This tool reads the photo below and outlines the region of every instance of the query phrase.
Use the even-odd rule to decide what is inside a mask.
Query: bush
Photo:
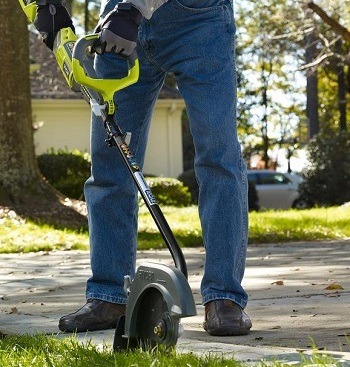
[[[308,154],[308,165],[304,173],[305,179],[301,187],[301,195],[306,198],[309,203],[324,206],[340,205],[350,200],[350,133],[345,131],[339,132],[327,131],[319,134],[310,141],[307,148]]]
[[[183,207],[191,205],[192,201],[191,199],[191,195],[188,188],[184,186],[182,182],[174,178],[154,177],[147,177],[146,179],[151,189],[153,194],[157,200],[160,205],[165,205],[179,207]]]
[[[188,187],[191,194],[192,200],[193,203],[197,204],[198,202],[199,187],[196,179],[194,169],[192,169],[185,171],[179,175],[178,180],[182,182],[186,187]]]
[[[48,152],[37,157],[38,164],[41,172],[48,182],[56,189],[68,197],[76,199],[83,199],[83,189],[85,181],[90,175],[90,157],[88,153],[83,153],[77,150],[72,151],[62,150],[54,151],[53,149]]]
[[[191,193],[193,203],[198,203],[198,199],[199,189],[197,181],[195,175],[194,169],[190,169],[182,173],[178,178],[184,185],[188,187]],[[258,196],[256,188],[254,183],[248,182],[248,199],[249,211],[255,210],[258,211],[260,207],[259,206]]]

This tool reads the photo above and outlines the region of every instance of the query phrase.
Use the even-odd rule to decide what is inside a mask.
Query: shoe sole
[[[111,323],[102,323],[104,324],[94,325],[90,327],[70,327],[60,324],[58,325],[60,331],[65,332],[75,333],[82,332],[92,331],[105,330],[112,329],[116,328],[117,324],[118,323],[109,324]]]
[[[246,335],[250,333],[250,329],[238,329],[232,330],[232,328],[226,327],[220,327],[210,330],[207,326],[205,322],[203,325],[204,330],[210,335],[213,336],[242,336]]]

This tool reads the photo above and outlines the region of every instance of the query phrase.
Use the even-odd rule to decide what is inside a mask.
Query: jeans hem
[[[89,299],[96,299],[112,303],[121,304],[126,304],[128,300],[122,297],[113,296],[105,294],[97,293],[93,293],[89,292],[91,293],[86,293],[86,298]]]
[[[237,296],[231,294],[227,295],[222,295],[212,294],[214,295],[203,296],[203,305],[215,300],[221,300],[225,299],[230,300],[237,304],[243,309],[246,307],[248,301],[239,299]]]

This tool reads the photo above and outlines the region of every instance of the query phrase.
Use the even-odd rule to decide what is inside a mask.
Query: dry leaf
[[[18,309],[16,307],[12,307],[11,310],[10,314],[19,314]]]
[[[325,288],[325,290],[344,290],[344,288],[339,284],[335,283],[331,283],[330,285]]]
[[[284,285],[284,282],[281,280],[277,281],[276,281],[270,284],[275,285],[280,285],[278,286],[283,285]]]

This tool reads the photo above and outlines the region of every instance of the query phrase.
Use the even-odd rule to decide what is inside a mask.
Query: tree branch
[[[324,10],[319,6],[312,1],[308,3],[308,7],[314,12],[327,24],[337,33],[342,36],[345,40],[350,41],[350,32],[344,27],[332,18],[328,16]]]
[[[299,70],[305,70],[314,67],[318,66],[320,64],[327,58],[334,55],[334,53],[332,52],[325,54],[321,56],[312,62],[307,64],[300,67]]]

